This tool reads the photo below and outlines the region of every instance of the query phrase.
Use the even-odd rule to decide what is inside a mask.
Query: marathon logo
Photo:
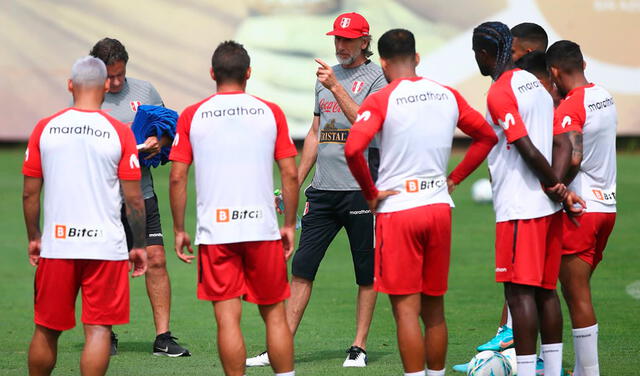
[[[424,191],[438,191],[443,187],[447,186],[445,177],[436,177],[438,178],[426,179],[409,179],[405,181],[405,191],[408,193],[416,193]]]
[[[261,222],[264,218],[264,211],[260,208],[223,208],[219,209],[216,209],[216,223],[227,223],[239,221],[248,221]]]
[[[104,234],[102,229],[94,228],[85,228],[63,225],[54,225],[54,239],[81,239],[98,238],[102,238]]]
[[[265,112],[263,108],[248,108],[239,106],[235,108],[228,108],[205,111],[202,111],[201,116],[202,119],[210,118],[215,117],[215,118],[222,117],[248,116],[265,115]]]
[[[447,94],[443,93],[426,92],[423,93],[401,97],[396,98],[396,105],[403,105],[415,103],[419,102],[434,101],[442,101],[450,99]]]
[[[53,126],[49,128],[49,134],[78,135],[85,135],[92,136],[98,138],[103,138],[110,139],[111,135],[111,132],[98,129],[95,129],[88,125],[81,126]]]
[[[335,123],[335,119],[330,120],[323,128],[320,133],[319,143],[328,143],[345,144],[350,131],[351,130],[347,128],[343,129],[336,128]]]
[[[611,106],[615,105],[614,101],[612,97],[610,97],[600,102],[591,103],[587,105],[587,107],[591,113],[592,112],[598,110],[604,109]]]
[[[541,86],[541,84],[539,80],[534,80],[536,81],[532,81],[518,87],[519,94],[520,93],[524,93],[531,90],[542,87]]]

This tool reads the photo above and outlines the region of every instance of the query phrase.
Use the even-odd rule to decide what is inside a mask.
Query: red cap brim
[[[359,38],[366,35],[359,32],[358,32],[347,30],[332,30],[334,31],[327,32],[326,35],[340,36],[341,37],[350,39],[354,39]]]

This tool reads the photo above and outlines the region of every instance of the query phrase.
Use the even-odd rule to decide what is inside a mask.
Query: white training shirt
[[[487,120],[493,127],[498,137],[498,142],[489,155],[488,160],[492,183],[493,199],[497,222],[513,220],[538,218],[552,214],[560,210],[560,205],[550,200],[544,192],[540,180],[527,165],[516,148],[512,143],[520,138],[528,135],[534,145],[551,165],[553,138],[553,122],[554,110],[552,98],[537,78],[530,73],[519,69],[514,69],[503,73],[492,85],[487,96]]]
[[[74,259],[125,260],[129,258],[121,216],[122,201],[119,180],[140,180],[140,171],[135,139],[130,128],[101,111],[87,111],[69,108],[39,122],[31,134],[25,156],[23,175],[44,179],[44,218],[41,243],[41,258]]]
[[[197,221],[196,244],[218,244],[281,239],[275,211],[273,191],[273,161],[295,156],[297,152],[289,133],[284,113],[277,105],[242,92],[229,92],[216,94],[185,109],[178,120],[177,132],[170,156],[171,160],[195,165],[195,176],[197,203]]]
[[[610,93],[600,86],[592,84],[572,89],[556,110],[554,124],[556,134],[572,131],[577,131],[583,134],[583,157],[579,171],[569,188],[574,191],[586,201],[586,212],[595,212],[612,213],[616,212],[616,141],[617,113],[614,101]]]
[[[493,138],[492,132],[481,115],[470,107],[458,92],[453,89],[421,77],[415,77],[395,80],[383,89],[369,96],[361,106],[349,140],[358,144],[362,142],[368,143],[375,134],[379,134],[380,158],[379,176],[376,185],[377,190],[391,190],[400,192],[379,202],[377,213],[394,212],[431,204],[444,203],[453,206],[453,202],[448,192],[446,172],[455,129],[457,125],[467,134],[484,126]],[[362,188],[366,198],[374,188],[371,180]],[[359,182],[369,181],[360,176],[356,176]],[[354,174],[360,170],[356,167]]]

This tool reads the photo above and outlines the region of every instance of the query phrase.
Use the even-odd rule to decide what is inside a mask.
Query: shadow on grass
[[[296,354],[295,361],[297,363],[307,363],[311,362],[331,360],[335,359],[341,363],[346,359],[346,352],[342,351],[328,350],[320,350],[322,351],[309,352],[300,354]],[[368,355],[368,364],[374,363],[381,360],[385,356],[389,355],[393,353],[392,351],[379,351],[377,350]]]
[[[153,341],[125,341],[119,340],[118,347],[118,354],[127,353],[145,353],[151,355],[153,347]],[[82,351],[84,343],[74,343],[74,348],[79,351]],[[184,343],[183,345],[187,348],[189,348],[188,344]]]

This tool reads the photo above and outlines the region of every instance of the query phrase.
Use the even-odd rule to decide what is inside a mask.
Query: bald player
[[[129,323],[129,261],[134,264],[133,277],[143,275],[146,270],[145,229],[145,210],[140,188],[140,172],[134,135],[128,127],[100,110],[109,83],[104,62],[88,56],[75,61],[67,87],[73,96],[73,107],[68,108],[38,122],[30,137],[23,167],[24,180],[23,207],[29,243],[28,248],[29,262],[37,267],[34,285],[34,316],[35,328],[28,355],[29,375],[50,375],[56,363],[58,340],[61,332],[75,327],[75,304],[78,291],[82,292],[82,319],[85,337],[85,343],[80,362],[80,375],[105,375],[109,362],[111,326]],[[124,196],[126,213],[131,225],[133,246],[129,252],[120,216]],[[39,224],[41,194],[44,186],[44,221],[42,231]]]

